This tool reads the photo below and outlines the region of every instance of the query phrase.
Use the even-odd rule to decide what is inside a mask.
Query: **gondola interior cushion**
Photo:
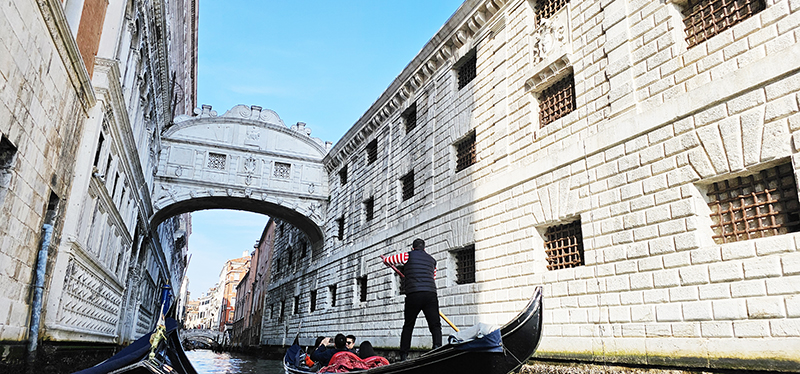
[[[499,328],[489,324],[479,323],[471,327],[462,330],[449,336],[448,340],[449,344],[453,345],[455,349],[474,352],[503,352],[502,339]]]

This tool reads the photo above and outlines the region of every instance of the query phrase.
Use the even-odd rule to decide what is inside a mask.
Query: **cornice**
[[[115,131],[114,139],[119,142],[118,146],[121,150],[120,155],[125,161],[126,168],[133,179],[133,186],[147,186],[143,168],[134,137],[122,89],[120,84],[121,78],[119,67],[119,61],[97,57],[95,61],[96,71],[106,72],[108,87],[97,91],[108,96],[112,114],[111,118],[113,131]],[[136,194],[141,217],[152,217],[152,202],[149,189],[136,188]],[[145,219],[147,226],[150,222]]]
[[[415,94],[426,86],[441,68],[453,65],[459,57],[475,45],[482,31],[510,0],[467,0],[430,40],[390,85],[330,151],[323,161],[329,173],[349,158],[376,129],[398,112],[406,108],[409,100],[415,98]]]
[[[63,11],[62,1],[56,0],[37,0],[37,4],[55,46],[66,68],[67,74],[75,89],[85,114],[96,104],[96,98],[87,69],[81,56],[75,39],[73,37]]]

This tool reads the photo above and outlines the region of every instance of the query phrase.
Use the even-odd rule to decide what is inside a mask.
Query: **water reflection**
[[[283,374],[284,372],[282,364],[280,360],[269,360],[231,353],[215,353],[209,350],[194,350],[185,352],[195,369],[201,374],[237,374],[242,373],[277,374]]]

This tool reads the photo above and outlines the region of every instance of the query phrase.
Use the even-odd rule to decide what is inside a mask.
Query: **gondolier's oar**
[[[439,310],[439,315],[457,332],[461,331],[444,315],[441,311],[440,311]],[[384,262],[387,266],[391,267],[400,277],[405,278],[404,274],[398,269],[394,265]],[[381,260],[385,260],[385,257],[383,255],[380,255]]]

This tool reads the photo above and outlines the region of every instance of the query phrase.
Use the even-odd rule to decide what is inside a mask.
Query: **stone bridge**
[[[223,332],[206,329],[188,329],[181,331],[181,337],[183,341],[198,342],[203,343],[207,345],[212,346],[223,343]]]
[[[179,116],[161,136],[162,147],[159,153],[153,197],[154,214],[151,220],[155,225],[174,215],[193,211],[218,208],[250,211],[283,219],[304,231],[314,246],[321,246],[329,191],[327,175],[322,160],[330,148],[330,144],[309,136],[311,132],[302,122],[288,128],[274,111],[255,106],[238,105],[220,116],[206,104],[192,116]]]

